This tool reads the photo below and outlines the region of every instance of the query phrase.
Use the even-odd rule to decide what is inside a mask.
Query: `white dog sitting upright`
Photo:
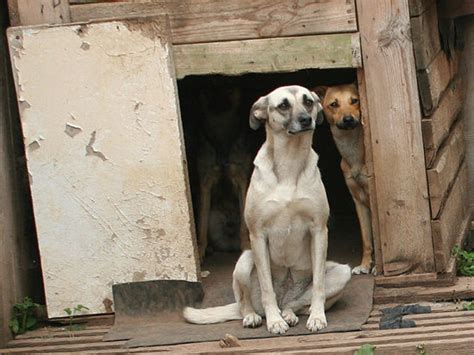
[[[306,326],[311,331],[316,331],[327,326],[325,311],[339,299],[351,276],[349,266],[326,261],[327,245],[327,221],[329,214],[329,205],[318,167],[318,156],[312,149],[312,138],[318,112],[322,109],[317,95],[300,86],[279,87],[266,96],[260,98],[252,107],[250,115],[250,125],[254,130],[264,123],[266,128],[266,140],[255,158],[254,169],[246,199],[245,218],[250,234],[252,250],[245,251],[238,260],[233,275],[233,286],[236,303],[223,306],[204,309],[186,308],[183,315],[188,322],[202,324],[213,323],[242,318],[244,327],[256,327],[262,324],[262,316],[266,316],[267,331],[276,334],[282,334],[298,323],[297,314],[310,314]]]

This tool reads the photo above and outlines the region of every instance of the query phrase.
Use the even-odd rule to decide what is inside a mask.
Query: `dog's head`
[[[323,112],[329,124],[334,125],[339,129],[348,130],[353,129],[360,125],[361,121],[359,97],[359,93],[355,84],[349,84],[343,85],[329,87],[325,86],[319,86],[313,90],[322,98]]]
[[[252,106],[249,119],[251,129],[258,129],[262,124],[266,122],[274,132],[285,132],[290,135],[298,134],[302,132],[314,130],[318,116],[318,112],[322,110],[319,97],[314,93],[303,87],[299,86],[285,86],[276,89],[267,95],[259,98]]]

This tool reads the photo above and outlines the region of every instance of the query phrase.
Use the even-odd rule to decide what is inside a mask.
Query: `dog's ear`
[[[316,93],[322,101],[327,91],[328,87],[329,86],[318,86],[314,88],[313,89],[312,91]]]
[[[321,105],[321,101],[320,96],[315,93],[316,92],[311,91],[311,93],[316,103],[318,112],[316,118],[316,125],[322,125],[324,121],[325,117],[322,104]]]
[[[252,129],[257,130],[262,124],[262,122],[268,119],[268,110],[267,112],[268,104],[268,97],[266,96],[262,96],[253,104],[250,113],[249,120],[249,124]]]

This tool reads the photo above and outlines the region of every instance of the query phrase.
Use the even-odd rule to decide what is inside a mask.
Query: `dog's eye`
[[[359,99],[355,98],[351,98],[351,104],[354,105],[358,103],[359,101]]]
[[[304,105],[309,109],[311,109],[313,107],[314,103],[314,101],[309,99],[305,99],[304,101]]]
[[[289,102],[286,100],[284,101],[278,105],[278,108],[281,110],[288,110],[290,107]]]
[[[334,102],[330,103],[330,106],[333,108],[337,108],[338,106],[338,102],[336,101],[332,101]]]

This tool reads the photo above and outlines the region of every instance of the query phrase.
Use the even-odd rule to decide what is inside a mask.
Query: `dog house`
[[[461,244],[468,230],[470,215],[467,199],[467,171],[464,161],[463,122],[457,119],[462,103],[462,79],[457,76],[457,52],[454,45],[442,48],[439,33],[438,9],[436,0],[390,1],[386,0],[276,1],[163,1],[83,3],[79,1],[57,1],[8,1],[12,26],[8,33],[29,169],[34,168],[30,180],[46,294],[50,316],[60,316],[63,308],[78,300],[63,296],[92,288],[98,292],[88,304],[92,313],[110,312],[110,295],[101,291],[114,282],[129,282],[156,279],[201,280],[177,91],[177,80],[210,75],[237,76],[300,72],[300,79],[315,70],[328,73],[344,70],[349,80],[356,79],[361,97],[373,227],[377,285],[384,287],[448,283],[455,277],[455,262],[451,254],[452,246]],[[93,111],[84,111],[88,104],[87,92],[101,92],[90,82],[95,81],[103,87],[119,89],[110,77],[129,80],[131,85],[120,89],[130,94],[127,108],[121,105],[127,97],[111,95],[112,111],[118,118],[124,109],[138,115],[133,130],[120,120],[100,127],[104,133],[122,125],[114,139],[102,139]],[[95,159],[86,173],[73,155],[67,156],[68,162],[55,195],[43,190],[58,171],[50,158],[58,151],[67,152],[73,142],[81,141],[81,135],[86,137],[83,153]],[[57,86],[49,98],[40,87],[28,87],[39,75],[34,66],[50,70],[45,82],[54,78],[54,74],[77,70],[74,84],[53,80]],[[42,51],[58,58],[73,58],[85,52],[110,71],[107,78],[102,78],[93,71],[83,77],[80,68],[93,68],[85,56],[83,61],[61,59],[53,65],[33,57]],[[63,131],[53,147],[47,148],[50,137],[42,133],[40,108],[55,118],[61,105]],[[69,249],[81,250],[81,236],[90,223],[91,232],[100,234],[106,229],[108,238],[119,240],[122,245],[97,247],[92,240],[85,240],[88,246],[82,255]],[[164,167],[157,173],[153,161],[141,171],[134,165],[122,167],[113,164],[114,156],[150,162],[149,156],[157,156]],[[116,258],[113,265],[121,273],[105,282],[105,278],[88,279],[87,267],[109,273],[103,261],[111,255]],[[123,173],[122,168],[135,170],[125,178],[130,190],[115,196],[115,175]],[[158,236],[161,250],[158,255],[148,255],[145,251],[152,249],[150,234]],[[142,201],[139,213],[134,212],[132,204],[119,205],[117,201],[138,198]],[[127,133],[133,132],[133,141],[145,144],[139,148],[120,144]],[[83,101],[64,102],[64,92],[74,93]],[[92,254],[97,265],[83,265],[82,259]],[[98,188],[111,188],[109,192],[93,200]],[[152,122],[155,112],[165,114],[169,118]],[[76,202],[63,204],[64,194],[71,194]],[[375,296],[387,301],[390,292],[382,292]],[[97,164],[111,162],[110,170],[105,171]],[[119,225],[130,238],[121,241]],[[61,214],[66,205],[78,210]],[[90,119],[84,122],[77,112],[88,114]],[[157,146],[147,145],[151,137],[156,137]],[[87,194],[88,198],[75,192],[76,187]],[[264,76],[250,78],[257,84]],[[149,174],[156,174],[156,180],[148,180]],[[315,75],[314,85],[323,84]],[[147,65],[152,66],[151,72],[142,69]],[[150,77],[160,79],[149,85]],[[68,258],[68,267],[59,267]],[[42,158],[34,155],[46,150]],[[45,166],[53,168],[43,175]],[[103,176],[110,182],[94,179]],[[142,96],[145,87],[149,96]]]

